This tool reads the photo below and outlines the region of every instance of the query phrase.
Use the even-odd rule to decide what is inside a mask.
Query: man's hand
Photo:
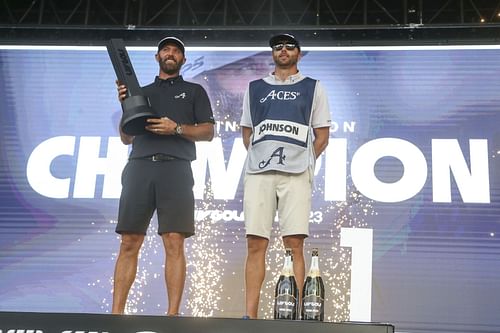
[[[127,87],[119,82],[117,79],[116,82],[118,93],[118,98],[120,102],[123,102],[124,100],[127,96]]]
[[[120,102],[124,102],[123,101],[127,96],[127,87],[119,82],[117,79],[116,82],[118,94],[118,98]],[[128,145],[132,143],[134,138],[134,136],[128,135],[123,132],[121,126],[119,126],[119,131],[121,140],[123,144]]]
[[[174,135],[176,134],[175,129],[177,125],[178,124],[167,117],[163,117],[158,119],[152,118],[147,119],[148,124],[146,127],[147,130],[150,131],[155,134],[160,135]]]

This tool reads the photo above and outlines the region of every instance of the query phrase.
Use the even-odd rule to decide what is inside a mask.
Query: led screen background
[[[495,46],[439,47],[305,48],[299,67],[303,73],[320,80],[328,92],[333,122],[329,147],[317,164],[311,216],[311,237],[306,240],[307,263],[313,246],[320,249],[320,267],[328,289],[325,317],[332,321],[365,320],[395,323],[397,331],[424,332],[491,332],[500,330],[500,262],[499,185],[500,117],[500,48]],[[13,311],[109,313],[110,309],[113,269],[120,240],[114,232],[118,204],[120,173],[127,156],[127,148],[119,143],[117,127],[121,111],[116,95],[114,73],[105,48],[43,47],[0,47],[0,310]],[[192,316],[240,317],[244,312],[243,265],[246,252],[242,211],[242,171],[245,155],[237,125],[241,114],[242,95],[249,81],[264,76],[273,69],[269,50],[253,48],[188,48],[183,77],[201,83],[208,91],[216,119],[217,135],[211,143],[198,144],[198,160],[194,162],[197,232],[187,243],[188,272],[182,314]],[[166,293],[163,280],[163,250],[154,218],[140,257],[140,266],[127,309],[128,313],[163,314],[166,308]],[[270,245],[267,274],[261,305],[261,315],[270,319],[274,284],[281,268],[283,252],[276,229]],[[157,73],[153,48],[130,48],[130,55],[141,85],[149,84]],[[360,278],[364,289],[352,282]]]

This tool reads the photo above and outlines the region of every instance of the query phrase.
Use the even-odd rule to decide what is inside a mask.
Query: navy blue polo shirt
[[[214,123],[213,113],[208,96],[205,90],[201,85],[183,80],[182,76],[164,80],[157,77],[154,82],[142,88],[144,95],[149,98],[152,107],[155,113],[160,117],[167,117],[180,124],[187,124],[192,125],[200,123]],[[173,135],[158,135],[149,132],[143,135],[136,136],[133,141],[130,157],[135,158],[149,156],[160,153],[172,156],[181,159],[191,161],[196,159],[196,154],[195,143],[181,136]]]

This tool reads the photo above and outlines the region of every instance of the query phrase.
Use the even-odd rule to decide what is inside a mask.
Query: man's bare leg
[[[299,303],[302,296],[302,290],[305,278],[305,262],[303,250],[305,235],[292,235],[283,237],[283,240],[285,248],[291,248],[293,256],[293,265],[294,273],[297,285],[299,292]]]
[[[247,235],[247,254],[245,270],[246,303],[246,315],[252,319],[256,319],[258,315],[258,309],[261,289],[265,276],[265,256],[269,241],[268,239],[252,235]]]
[[[129,291],[135,279],[137,270],[139,252],[145,236],[141,234],[122,234],[119,254],[116,262],[114,276],[113,300],[112,311],[113,314],[123,314],[124,312]]]
[[[186,262],[184,250],[184,245],[185,235],[178,233],[163,233],[162,237],[166,255],[165,266],[165,279],[167,288],[168,306],[167,315],[172,316],[178,315],[179,313],[184,287],[186,275]]]

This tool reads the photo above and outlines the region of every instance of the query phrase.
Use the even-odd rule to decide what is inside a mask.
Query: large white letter
[[[367,142],[358,149],[354,155],[351,162],[351,175],[354,184],[361,193],[374,200],[384,202],[398,202],[406,200],[417,194],[425,184],[427,176],[427,166],[425,158],[422,152],[414,145],[407,141],[395,138],[382,138]],[[384,157],[394,157],[402,162],[404,170],[402,177],[397,181],[393,183],[386,183],[382,182],[376,177],[374,168],[377,161]]]
[[[94,198],[95,193],[96,179],[98,174],[104,174],[104,180],[102,198],[119,198],[121,187],[121,172],[127,160],[128,151],[128,147],[122,144],[118,137],[109,137],[107,157],[99,157],[101,137],[81,137],[80,141],[73,196],[75,198]]]
[[[104,171],[105,169],[102,194],[102,198],[108,198],[112,199],[119,198],[121,194],[121,178],[122,172],[128,160],[129,146],[122,144],[120,137],[108,137],[108,143],[107,156],[104,162]]]
[[[341,228],[341,233],[340,246],[345,247],[351,247],[352,252],[351,263],[351,282],[350,287],[351,291],[350,302],[350,321],[360,321],[371,322],[372,279],[372,268],[373,246],[373,230],[362,228]]]
[[[457,140],[453,139],[432,139],[432,170],[433,202],[451,202],[451,173],[453,174],[458,188],[464,202],[473,203],[490,203],[489,165],[488,154],[488,144],[487,140],[469,140],[470,152],[470,172]]]
[[[221,138],[216,138],[211,142],[200,142],[196,144],[197,148],[197,159],[192,163],[195,185],[193,190],[196,199],[203,199],[203,194],[206,184],[207,165],[208,165],[212,189],[214,195],[214,199],[221,199],[223,200],[234,199],[241,176],[246,156],[246,150],[240,137],[234,140],[233,146],[229,160],[227,164],[227,171],[223,151],[223,147]]]
[[[75,136],[59,136],[47,140],[39,144],[33,151],[28,159],[26,172],[27,174],[27,179],[33,190],[44,196],[52,198],[69,198],[70,178],[64,178],[60,179],[53,176],[50,169],[52,161],[58,156],[67,155],[71,156],[74,154]]]
[[[330,139],[330,142],[325,151],[325,183],[324,196],[325,200],[340,201],[346,201],[346,177],[347,149],[347,139],[343,138],[338,139]]]

